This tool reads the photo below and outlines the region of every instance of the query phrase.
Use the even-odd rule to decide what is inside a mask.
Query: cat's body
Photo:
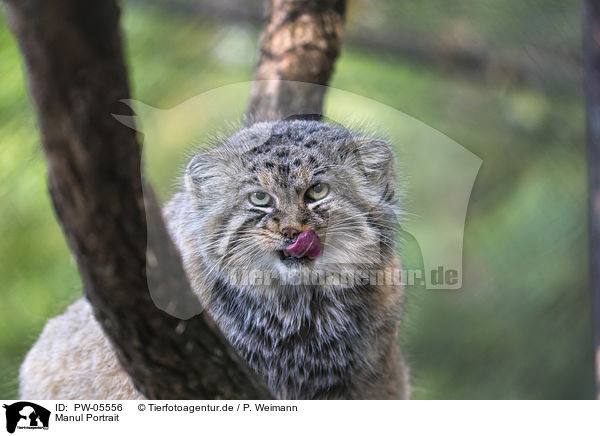
[[[400,266],[395,247],[395,162],[389,146],[381,141],[364,138],[336,126],[304,120],[257,124],[239,132],[217,146],[194,157],[187,168],[184,187],[165,207],[165,217],[171,234],[181,253],[187,274],[202,303],[235,348],[280,399],[353,398],[408,398],[408,375],[396,338],[400,319],[402,288],[390,278],[398,276]],[[57,319],[51,320],[27,358],[21,370],[21,395],[26,398],[141,398],[118,364],[86,301],[81,299]],[[308,237],[315,256],[297,251],[295,242]],[[73,329],[92,340],[72,343]],[[102,359],[106,371],[91,363]],[[45,370],[54,364],[56,372]]]

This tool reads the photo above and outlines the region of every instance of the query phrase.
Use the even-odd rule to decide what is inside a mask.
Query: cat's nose
[[[292,227],[286,227],[281,230],[281,232],[286,238],[291,239],[293,240],[297,238],[300,233],[300,230],[296,228]]]

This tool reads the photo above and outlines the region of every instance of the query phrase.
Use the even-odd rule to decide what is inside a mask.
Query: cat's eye
[[[272,203],[272,197],[267,193],[263,191],[256,191],[258,192],[254,192],[249,195],[249,200],[253,205],[261,207],[265,207],[271,205]]]
[[[317,201],[322,199],[326,197],[329,193],[329,186],[324,183],[318,183],[309,188],[306,193],[306,197],[311,201]]]

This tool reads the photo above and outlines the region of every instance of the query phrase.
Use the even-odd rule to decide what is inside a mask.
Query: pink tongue
[[[312,260],[317,258],[321,252],[321,244],[318,235],[311,229],[300,234],[297,239],[293,244],[286,247],[285,250],[291,255],[297,258],[300,258],[306,256]]]

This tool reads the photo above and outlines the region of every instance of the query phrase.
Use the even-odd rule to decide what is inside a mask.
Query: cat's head
[[[192,255],[201,255],[207,268],[224,278],[233,280],[248,272],[263,274],[288,283],[306,280],[308,274],[322,273],[344,270],[349,271],[358,266],[376,269],[395,248],[396,170],[394,155],[387,142],[353,133],[342,127],[314,121],[295,120],[255,124],[238,132],[218,145],[193,157],[187,167],[185,178],[185,189],[192,206],[188,221],[192,221],[194,247]],[[312,256],[302,255],[304,250],[293,250],[298,235],[312,245]]]

